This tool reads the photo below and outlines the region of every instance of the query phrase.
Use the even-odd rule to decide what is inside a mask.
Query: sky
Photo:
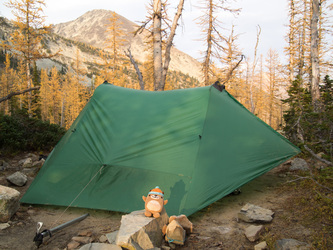
[[[258,49],[258,55],[266,56],[267,52],[271,48],[275,50],[280,54],[280,58],[283,59],[283,49],[286,45],[285,38],[288,23],[287,10],[287,0],[230,0],[230,7],[243,9],[237,17],[222,12],[218,14],[218,18],[222,23],[222,27],[220,31],[226,35],[230,35],[231,26],[234,25],[235,34],[239,34],[238,46],[248,58],[253,58],[257,35],[257,26],[261,26],[261,32]],[[101,0],[45,0],[46,6],[44,9],[47,24],[57,24],[74,20],[88,11],[95,9],[102,9],[111,10],[138,24],[145,19],[147,12],[145,7],[149,4],[149,0],[123,0],[119,1]],[[198,16],[202,15],[202,11],[198,7],[202,1],[200,0],[185,0],[183,15],[174,40],[175,46],[182,51],[190,55],[196,59],[201,59],[201,53],[199,52],[204,50],[203,43],[200,39],[202,34],[195,20]],[[10,19],[14,19],[10,9],[4,6],[4,2],[9,2],[6,0],[0,0],[0,15]],[[169,0],[170,19],[176,11],[178,0]]]

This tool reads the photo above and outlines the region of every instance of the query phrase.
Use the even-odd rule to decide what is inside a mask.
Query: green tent
[[[128,89],[106,83],[98,87],[91,99],[67,132],[53,150],[21,201],[32,204],[48,204],[64,206],[72,206],[126,212],[144,209],[143,195],[146,196],[149,191],[159,185],[169,202],[165,207],[169,215],[192,214],[230,193],[244,184],[261,175],[300,152],[300,150],[249,111],[232,97],[226,90],[222,90],[216,85],[190,89],[155,92]]]

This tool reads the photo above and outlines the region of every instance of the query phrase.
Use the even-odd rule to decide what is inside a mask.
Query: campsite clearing
[[[293,195],[293,187],[287,184],[289,177],[286,166],[280,166],[244,185],[239,195],[229,195],[188,217],[194,225],[194,232],[188,237],[184,246],[177,246],[176,249],[253,249],[255,245],[264,240],[270,247],[277,239],[291,238],[310,243],[313,237],[313,232],[318,225],[314,225],[310,228],[304,227],[302,223],[302,214],[297,212],[289,203]],[[93,241],[98,242],[102,235],[118,230],[123,213],[107,211],[75,208],[70,208],[64,213],[65,208],[55,206],[21,205],[20,209],[11,219],[9,228],[0,231],[0,249],[36,249],[33,241],[36,231],[37,222],[42,221],[44,225],[43,229],[50,228],[71,220],[88,212],[90,216],[77,224],[71,226],[56,233],[50,238],[46,239],[40,249],[65,249],[73,237],[84,231],[91,231]],[[275,211],[273,222],[264,225],[265,229],[258,241],[254,242],[247,240],[244,234],[245,229],[249,224],[237,220],[237,214],[246,203],[250,203]],[[4,177],[14,171],[8,168],[0,177],[0,185],[9,185]],[[12,187],[18,190],[23,195],[34,178],[30,177],[27,184],[23,187]],[[142,201],[142,210],[145,205]]]

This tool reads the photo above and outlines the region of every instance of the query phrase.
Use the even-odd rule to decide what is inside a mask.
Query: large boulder
[[[12,216],[16,213],[19,208],[19,200],[20,194],[21,193],[16,190],[15,189],[0,185],[0,222],[5,223],[9,221]]]
[[[127,249],[139,250],[142,249],[150,249],[161,246],[163,239],[162,229],[164,225],[168,223],[169,218],[164,208],[159,218],[147,217],[144,214],[145,210],[135,211],[127,215],[123,215],[121,220],[121,224],[116,240],[117,245]]]

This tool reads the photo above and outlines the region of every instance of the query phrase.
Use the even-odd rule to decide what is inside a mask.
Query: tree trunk
[[[311,75],[311,90],[312,102],[314,109],[315,113],[319,111],[320,96],[319,85],[320,78],[319,59],[319,53],[318,49],[319,45],[319,34],[318,30],[319,20],[319,0],[312,0],[312,7],[311,28],[311,70],[312,68]]]
[[[290,26],[289,37],[289,83],[291,84],[294,80],[294,72],[295,48],[295,28],[296,30],[295,23],[295,9],[294,0],[291,0],[290,3],[290,21],[289,28]]]
[[[157,91],[163,90],[162,87],[162,74],[163,70],[162,65],[162,24],[161,25],[162,17],[162,9],[161,0],[154,0],[153,5],[153,12],[154,10],[153,19],[153,47],[154,69],[154,90]]]
[[[164,90],[166,79],[166,77],[169,65],[171,58],[171,50],[173,39],[175,35],[176,30],[178,23],[178,21],[182,13],[184,2],[184,0],[180,0],[178,6],[176,15],[174,17],[171,29],[170,34],[166,43],[166,47],[164,63],[163,67],[162,80],[161,86],[162,90]]]
[[[207,44],[207,48],[205,57],[203,65],[204,79],[205,86],[211,85],[210,84],[210,80],[209,71],[211,59],[212,49],[212,42],[213,24],[213,1],[211,0],[209,0],[209,20],[208,27],[207,40],[206,38]]]
[[[131,49],[129,48],[128,47],[128,52],[124,51],[125,55],[129,58],[136,71],[139,81],[140,89],[143,90],[144,90],[144,83],[142,74],[138,66],[131,53]]]

